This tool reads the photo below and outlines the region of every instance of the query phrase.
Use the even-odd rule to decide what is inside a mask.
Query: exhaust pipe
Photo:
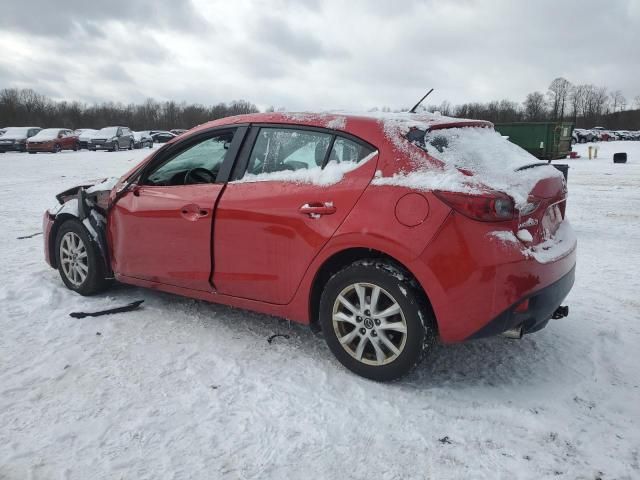
[[[504,331],[501,335],[501,336],[512,339],[521,339],[523,335],[523,329],[522,325],[521,325],[514,328]]]
[[[554,312],[552,316],[553,319],[560,319],[565,317],[568,316],[569,312],[569,307],[567,306],[559,306]]]

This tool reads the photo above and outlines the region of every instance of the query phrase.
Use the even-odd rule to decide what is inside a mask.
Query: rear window
[[[485,127],[464,127],[460,128],[449,128],[426,131],[418,129],[410,130],[406,136],[408,140],[421,148],[431,155],[447,164],[473,172],[479,172],[496,169],[513,171],[523,166],[541,162],[540,160],[502,136],[493,129]]]

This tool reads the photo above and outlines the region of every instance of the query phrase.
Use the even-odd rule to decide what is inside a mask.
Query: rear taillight
[[[514,217],[514,202],[510,197],[504,194],[495,192],[480,195],[452,192],[438,191],[434,191],[435,195],[456,211],[472,219],[487,222],[512,220]]]

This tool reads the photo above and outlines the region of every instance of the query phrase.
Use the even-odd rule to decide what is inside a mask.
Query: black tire
[[[587,139],[584,137],[580,137],[579,139],[579,143],[584,144],[582,143],[587,143]]]
[[[111,151],[116,152],[120,150],[119,142],[115,142],[113,146]]]
[[[27,152],[30,154],[35,154],[38,152],[32,151]]]
[[[134,143],[132,140],[129,145],[129,148],[127,149],[132,150],[134,149]]]
[[[59,153],[62,149],[60,144],[55,144],[53,149],[52,153]]]
[[[106,289],[110,283],[105,277],[103,260],[100,256],[97,245],[92,241],[88,232],[79,220],[66,220],[60,227],[56,235],[55,244],[55,252],[56,264],[63,282],[67,288],[84,296],[92,295]],[[63,238],[69,232],[76,234],[81,240],[86,248],[88,272],[85,279],[79,284],[75,284],[67,275],[62,267],[61,254],[61,246]]]
[[[341,270],[330,278],[325,286],[321,296],[319,312],[319,320],[326,342],[333,353],[343,366],[361,376],[376,381],[389,381],[397,379],[409,373],[424,357],[436,340],[435,319],[424,295],[415,282],[406,272],[388,262],[373,259],[358,261]],[[353,285],[360,283],[379,287],[388,295],[387,299],[395,301],[399,306],[406,325],[406,331],[403,346],[399,353],[387,363],[375,365],[364,363],[346,350],[352,348],[353,342],[344,347],[340,342],[333,320],[334,305],[338,303],[338,297]],[[369,320],[367,328],[374,330],[381,327],[370,326],[374,318],[378,326],[375,314],[371,311],[370,318],[360,318],[360,328],[349,325],[348,329],[363,331],[367,320]],[[363,360],[373,362],[375,352],[372,343],[376,338],[365,341]],[[385,347],[385,354],[392,357],[392,351]],[[392,331],[387,338],[398,334]],[[372,337],[375,333],[371,331],[366,333]],[[352,303],[353,307],[361,307]],[[364,340],[360,339],[357,345]],[[342,323],[335,325],[347,325]]]
[[[575,138],[572,138],[571,141],[571,145],[575,145],[577,143]]]

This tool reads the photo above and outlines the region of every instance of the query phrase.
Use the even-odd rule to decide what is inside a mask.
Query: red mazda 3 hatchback
[[[169,142],[121,178],[75,187],[56,196],[61,204],[44,215],[45,255],[48,263],[59,271],[65,286],[83,295],[94,294],[113,280],[279,316],[321,328],[331,350],[343,365],[360,375],[377,380],[392,380],[410,371],[437,340],[447,343],[501,334],[516,337],[542,329],[550,319],[567,313],[560,305],[573,285],[577,243],[565,214],[567,190],[563,174],[502,138],[488,122],[454,119],[435,115],[389,114],[382,116],[267,113],[226,118],[202,125]]]

